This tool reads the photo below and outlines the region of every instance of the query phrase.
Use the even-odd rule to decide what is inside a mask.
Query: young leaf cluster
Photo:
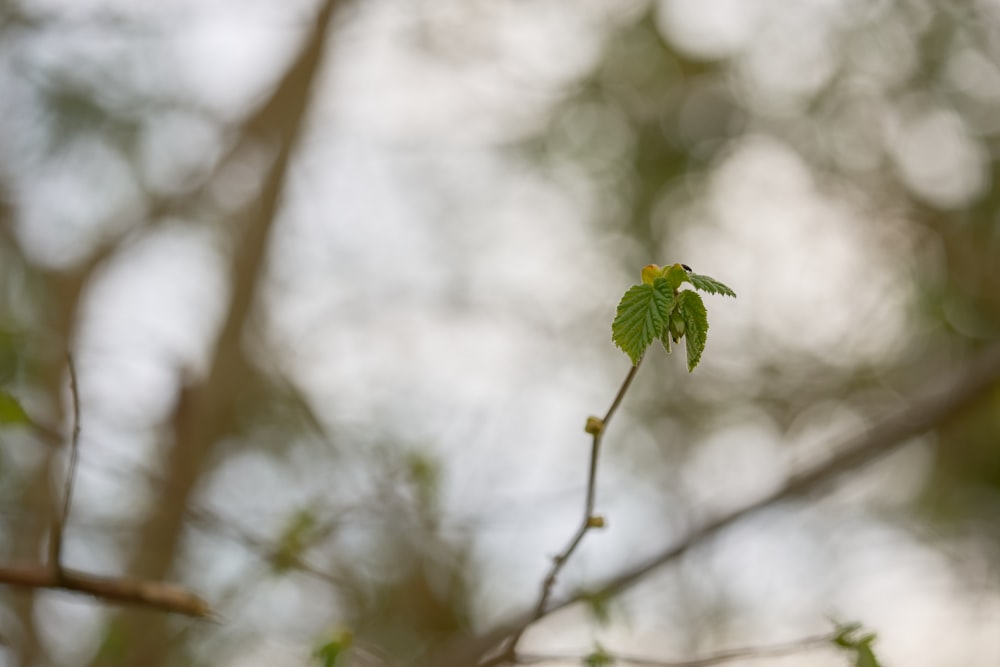
[[[612,337],[615,344],[627,354],[635,366],[655,339],[659,339],[668,352],[681,338],[685,339],[689,373],[698,364],[707,341],[708,324],[706,308],[700,295],[695,291],[680,288],[685,282],[703,292],[735,297],[733,290],[716,279],[695,273],[681,263],[668,266],[648,265],[642,269],[642,282],[629,288],[619,302],[612,326]]]
[[[854,667],[882,667],[875,655],[872,646],[876,638],[876,634],[863,632],[861,624],[855,623],[848,624],[838,624],[837,633],[832,640],[835,646],[854,654]]]

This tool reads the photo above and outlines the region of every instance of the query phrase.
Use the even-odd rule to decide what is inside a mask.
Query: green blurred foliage
[[[584,657],[580,663],[586,667],[608,667],[616,663],[614,659],[599,643],[593,652]]]
[[[876,634],[864,632],[861,625],[856,623],[849,624],[839,624],[837,633],[833,640],[833,644],[839,648],[854,654],[854,667],[882,667],[875,655],[872,645],[877,638]]]
[[[27,425],[31,424],[31,419],[26,412],[18,400],[12,395],[0,389],[0,426],[17,425]]]
[[[313,656],[319,663],[321,667],[337,667],[344,664],[349,655],[349,651],[353,642],[353,636],[350,632],[342,631],[334,633],[319,646],[315,650]]]

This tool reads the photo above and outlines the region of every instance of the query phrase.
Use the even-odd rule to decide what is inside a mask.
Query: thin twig
[[[75,477],[79,455],[80,421],[80,406],[78,380],[72,353],[67,352],[67,365],[70,377],[70,384],[72,403],[73,424],[71,438],[70,458],[64,486],[62,507],[53,524],[49,546],[49,565],[54,571],[58,577],[62,571],[62,557],[63,536],[70,510]]]
[[[807,637],[791,642],[768,646],[752,647],[722,651],[705,657],[685,660],[661,660],[650,658],[612,653],[602,654],[613,664],[633,665],[637,667],[708,667],[736,660],[754,660],[777,657],[799,653],[815,647],[830,645],[837,633]],[[561,661],[579,664],[586,664],[584,658],[578,655],[535,654],[525,655],[517,656],[517,664],[525,665],[546,662]]]
[[[558,576],[561,571],[589,531],[604,526],[603,518],[594,515],[598,458],[603,437],[608,424],[620,405],[639,368],[641,361],[631,367],[603,419],[598,421],[588,420],[587,430],[592,436],[592,440],[586,494],[582,521],[565,548],[554,557],[549,571],[543,580],[537,601],[535,605],[532,620],[536,620],[544,616]],[[512,657],[526,626],[511,637],[504,652],[505,659]]]

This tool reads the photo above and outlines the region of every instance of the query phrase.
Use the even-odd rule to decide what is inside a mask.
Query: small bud
[[[599,515],[595,515],[589,517],[587,521],[587,528],[602,528],[606,527],[606,522],[604,517]]]
[[[585,427],[585,432],[592,435],[598,435],[603,431],[604,423],[600,418],[593,416],[588,416]]]
[[[689,281],[688,272],[685,265],[678,263],[662,268],[661,276],[667,279],[673,289],[677,290],[683,282]]]
[[[642,282],[646,284],[652,284],[656,278],[662,276],[662,269],[659,265],[651,264],[642,268],[641,274]]]

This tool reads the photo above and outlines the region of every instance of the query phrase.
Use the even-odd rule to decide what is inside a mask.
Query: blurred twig
[[[439,658],[437,665],[494,665],[512,661],[508,650],[483,660],[497,645],[521,634],[540,618],[595,596],[604,598],[616,595],[630,588],[661,567],[672,562],[696,545],[752,514],[788,499],[816,492],[842,474],[867,464],[902,444],[908,439],[932,429],[955,415],[994,388],[1000,380],[1000,343],[975,356],[949,379],[931,378],[905,408],[886,417],[860,434],[828,450],[837,453],[823,462],[808,466],[790,477],[784,485],[762,498],[707,522],[679,542],[605,580],[598,585],[566,597],[547,607],[540,617],[533,608],[463,644],[455,646],[451,652]]]
[[[72,401],[72,427],[69,460],[64,487],[62,508],[54,520],[49,543],[49,565],[59,574],[62,569],[61,560],[64,529],[69,515],[76,471],[78,462],[80,427],[80,407],[78,381],[74,361],[71,353],[67,353],[66,358],[69,375]]]
[[[752,647],[722,651],[705,657],[685,660],[663,660],[606,652],[598,654],[609,662],[605,664],[630,665],[637,667],[708,667],[738,660],[757,660],[795,654],[814,648],[831,645],[838,633],[829,633],[824,635],[806,637],[795,641],[767,646]],[[516,664],[525,665],[547,662],[556,662],[560,661],[577,664],[587,664],[587,656],[546,654],[522,654],[517,657]]]

